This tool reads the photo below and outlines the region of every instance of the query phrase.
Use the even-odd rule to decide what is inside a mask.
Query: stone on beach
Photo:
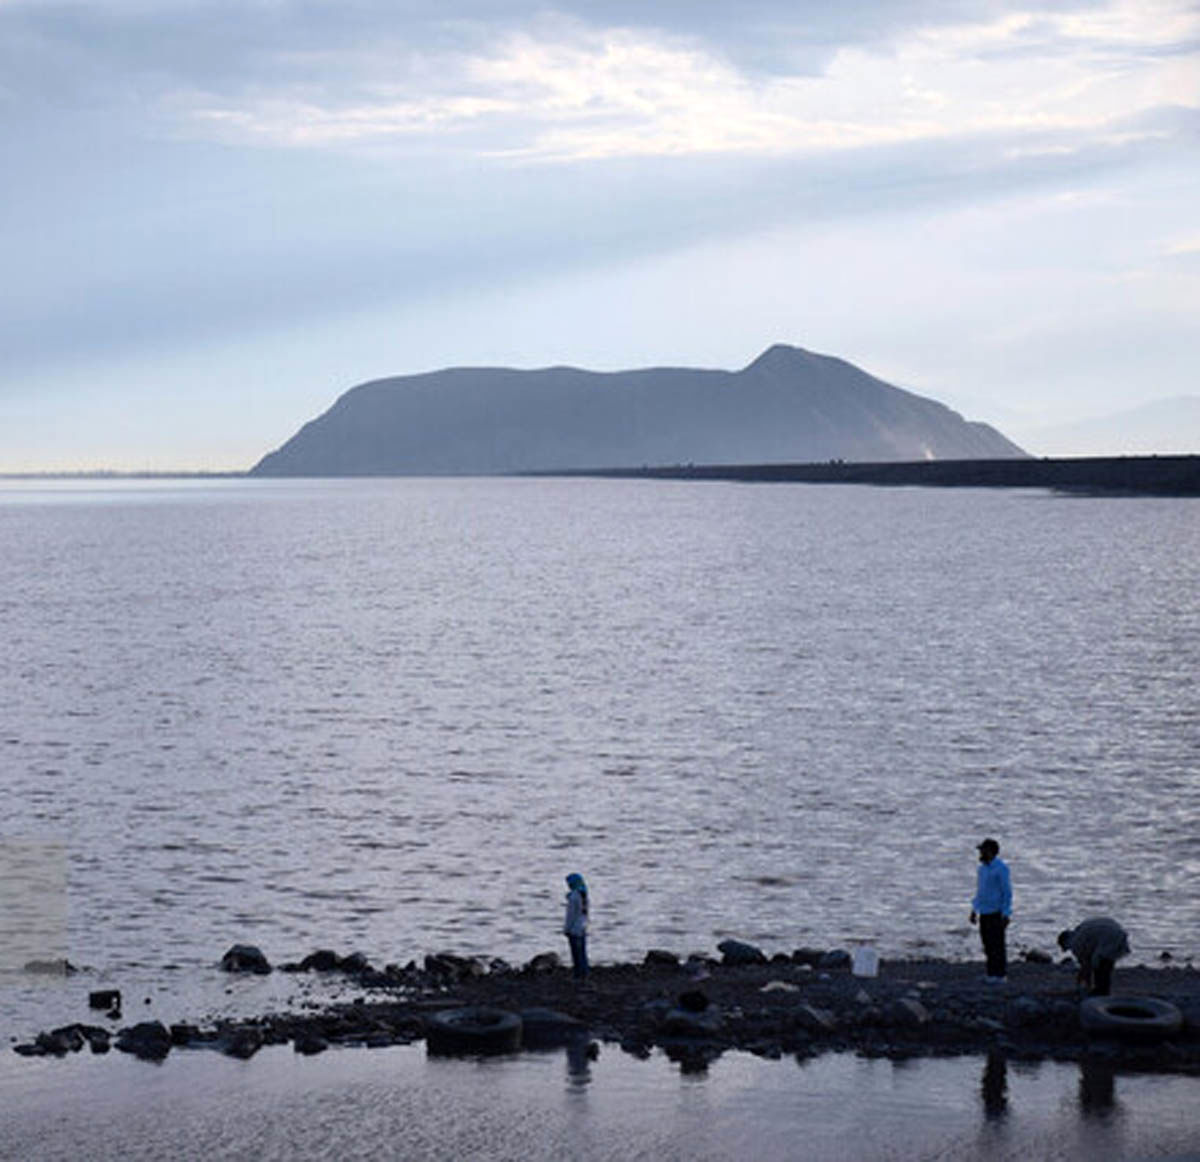
[[[121,1051],[143,1059],[160,1060],[167,1056],[172,1046],[172,1039],[169,1031],[160,1021],[144,1022],[120,1031],[115,1042],[116,1048]]]
[[[249,1059],[263,1046],[264,1040],[262,1032],[253,1026],[242,1026],[231,1031],[223,1041],[222,1050],[228,1056],[243,1060]]]
[[[424,962],[425,972],[431,975],[454,981],[484,975],[486,969],[482,961],[472,957],[465,957],[447,952],[443,952],[426,956]]]
[[[917,999],[910,997],[901,997],[894,1001],[888,1011],[888,1015],[895,1024],[902,1026],[921,1026],[929,1023],[931,1018],[928,1009]]]
[[[234,973],[251,973],[263,975],[270,973],[271,967],[266,957],[256,945],[234,944],[222,957],[220,965],[224,971]]]
[[[316,1055],[326,1050],[329,1046],[329,1042],[318,1033],[307,1031],[297,1035],[293,1042],[295,1052],[308,1056]]]
[[[429,973],[413,964],[378,974],[369,969],[353,974],[361,995],[310,1013],[289,1013],[221,1023],[215,1030],[150,1022],[119,1032],[116,1047],[154,1061],[174,1046],[212,1045],[234,1056],[249,1056],[261,1045],[291,1043],[300,1056],[319,1052],[328,1045],[379,1046],[410,1042],[426,1036],[431,1011],[452,1007],[484,1007],[512,1012],[528,1022],[528,1045],[577,1044],[592,1034],[643,1057],[658,1045],[685,1068],[699,1068],[728,1049],[770,1056],[853,1050],[872,1056],[981,1053],[997,1049],[1029,1059],[1070,1059],[1103,1051],[1135,1068],[1200,1074],[1200,976],[1192,967],[1124,969],[1122,986],[1175,1003],[1182,1015],[1179,1032],[1160,1045],[1107,1045],[1082,1029],[1072,967],[1015,961],[1005,991],[981,985],[977,963],[885,961],[867,987],[848,971],[815,971],[793,958],[735,965],[696,957],[686,968],[663,957],[631,963],[594,965],[587,987],[580,988],[554,952],[540,955],[517,971],[488,971],[488,960],[445,953],[431,959]],[[12,1048],[23,1056],[64,1056],[89,1043],[95,1053],[108,1049],[108,1034],[100,1028],[67,1025]],[[705,971],[702,990],[694,974]]]
[[[727,965],[759,965],[767,963],[767,958],[764,952],[756,946],[740,941],[732,939],[727,939],[718,944],[718,949],[722,954],[722,964]]]

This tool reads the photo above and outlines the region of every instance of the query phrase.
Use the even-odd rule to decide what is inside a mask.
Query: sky
[[[1003,0],[563,0],[545,6],[510,0],[0,0],[0,471],[247,469],[359,381],[450,366],[743,367],[777,341],[840,357],[1031,444],[1028,435],[1200,393],[1200,7],[1186,0],[1014,3]]]

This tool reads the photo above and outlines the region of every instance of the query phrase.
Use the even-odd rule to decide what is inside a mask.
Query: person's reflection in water
[[[1081,1114],[1085,1117],[1097,1117],[1102,1118],[1110,1116],[1116,1108],[1115,1091],[1115,1073],[1111,1066],[1101,1062],[1084,1058],[1080,1063],[1079,1103]]]
[[[986,1119],[990,1121],[1004,1118],[1008,1112],[1007,1069],[1007,1061],[1003,1053],[992,1051],[987,1056],[981,1080],[981,1095]]]
[[[582,1090],[591,1083],[591,1062],[599,1055],[592,1043],[585,1037],[575,1037],[568,1041],[566,1048],[567,1068],[567,1081],[569,1089]]]

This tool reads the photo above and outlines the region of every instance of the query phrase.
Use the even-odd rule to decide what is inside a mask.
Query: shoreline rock
[[[1152,997],[1176,1005],[1184,1019],[1179,1032],[1157,1042],[1091,1034],[1080,1023],[1080,999],[1072,966],[1031,959],[1014,963],[1003,986],[984,981],[981,965],[938,961],[882,961],[874,977],[855,977],[848,966],[850,958],[806,950],[759,959],[738,949],[731,958],[690,955],[685,962],[657,950],[640,963],[595,966],[586,984],[577,984],[555,954],[543,952],[518,969],[501,961],[439,953],[417,963],[374,970],[363,955],[312,954],[309,970],[343,971],[364,993],[349,1004],[332,1004],[317,1012],[270,1014],[248,1020],[224,1021],[211,1031],[191,1025],[152,1029],[145,1024],[117,1032],[114,1046],[153,1059],[173,1047],[216,1047],[237,1058],[252,1055],[261,1045],[289,1043],[304,1056],[338,1046],[381,1046],[410,1043],[424,1038],[431,1014],[445,1009],[478,1006],[518,1013],[553,1013],[562,1031],[615,1044],[640,1057],[659,1047],[686,1068],[699,1069],[729,1050],[774,1057],[840,1051],[893,1058],[1001,1054],[1020,1060],[1083,1060],[1098,1057],[1114,1068],[1200,1075],[1200,972],[1190,966],[1118,968],[1113,991],[1132,997]],[[26,1056],[62,1055],[88,1045],[103,1052],[82,1026],[67,1026],[14,1049]]]

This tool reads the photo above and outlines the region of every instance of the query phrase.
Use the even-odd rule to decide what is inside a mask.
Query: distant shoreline
[[[0,472],[0,481],[29,480],[134,480],[209,479],[247,478],[250,474],[245,470],[213,471],[150,471],[90,470],[68,471],[52,471]]]
[[[716,465],[682,465],[652,468],[530,473],[523,475],[648,479],[727,481],[759,483],[865,484],[879,486],[1041,488],[1078,493],[1125,495],[1200,496],[1200,455],[970,460],[858,463],[838,460],[814,464]]]
[[[550,469],[490,475],[494,478],[583,478],[723,481],[761,483],[856,484],[901,487],[1043,488],[1063,492],[1108,495],[1200,496],[1200,454],[1062,458],[859,462],[836,460],[818,463],[646,466],[635,468]],[[0,473],[0,481],[68,480],[75,481],[261,479],[301,479],[246,471],[97,471]],[[363,474],[318,475],[309,479],[407,478],[405,474]]]

